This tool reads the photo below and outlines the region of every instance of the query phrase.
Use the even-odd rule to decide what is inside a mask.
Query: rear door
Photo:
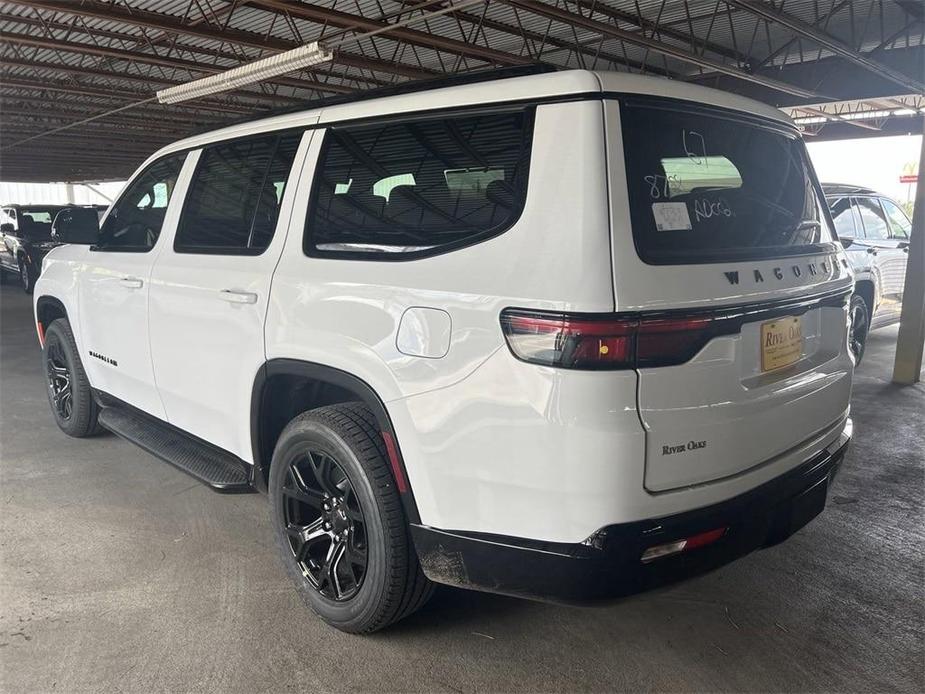
[[[152,274],[149,315],[152,355],[159,393],[170,423],[245,460],[251,460],[249,415],[251,390],[257,371],[265,361],[264,325],[272,276],[283,247],[295,184],[288,178],[303,138],[303,130],[271,133],[213,144],[191,154],[196,164],[175,236],[157,260]]]
[[[847,299],[852,283],[847,260],[830,227],[822,196],[798,133],[785,124],[718,109],[664,99],[628,98],[607,104],[612,200],[614,283],[617,311],[640,317],[637,357],[639,415],[647,433],[645,488],[658,492],[735,476],[771,460],[815,436],[834,431],[847,414],[852,366],[846,347]]]

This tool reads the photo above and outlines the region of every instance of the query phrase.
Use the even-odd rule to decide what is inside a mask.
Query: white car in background
[[[97,229],[95,213],[60,214],[56,234],[72,243],[49,254],[34,296],[52,414],[63,431],[79,438],[107,428],[222,491],[265,491],[281,559],[305,600],[325,621],[348,632],[371,632],[398,620],[424,603],[434,582],[501,593],[568,601],[625,595],[701,572],[787,538],[820,512],[851,435],[849,406],[854,361],[848,348],[848,304],[854,283],[844,249],[837,242],[799,130],[775,107],[682,82],[618,73],[575,71],[519,75],[498,71],[451,80],[425,90],[416,85],[224,128],[164,147],[140,167]]]
[[[862,359],[869,330],[885,327],[899,322],[901,310],[912,223],[901,207],[893,200],[868,188],[842,184],[824,183],[823,187],[838,236],[846,248],[855,278],[855,292],[851,302],[851,330],[850,343],[857,362]]]

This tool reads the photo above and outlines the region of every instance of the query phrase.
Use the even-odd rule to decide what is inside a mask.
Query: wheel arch
[[[876,296],[877,292],[875,283],[872,278],[859,279],[855,283],[855,292],[863,298],[868,305],[868,309],[871,315],[868,316],[868,320],[872,319],[876,306]]]
[[[62,301],[54,296],[46,295],[41,295],[35,301],[35,317],[40,337],[40,341],[44,344],[44,333],[52,322],[57,319],[62,318],[70,321],[67,309]]]
[[[375,415],[388,452],[390,468],[410,523],[419,523],[420,519],[394,428],[382,398],[366,381],[346,371],[318,363],[277,357],[268,361],[258,370],[252,389],[250,422],[252,451],[254,463],[254,486],[266,493],[273,450],[283,428],[292,418],[305,411],[318,407],[352,401],[362,401]]]

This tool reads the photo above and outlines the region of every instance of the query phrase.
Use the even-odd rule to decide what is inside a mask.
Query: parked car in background
[[[862,359],[868,331],[899,322],[905,278],[911,223],[904,211],[895,201],[870,189],[852,185],[824,183],[823,188],[834,222],[836,232],[844,245],[855,276],[855,291],[851,301],[851,321],[850,346],[857,362]]]
[[[31,293],[41,272],[42,260],[51,249],[60,244],[52,238],[51,232],[53,219],[66,206],[40,205],[8,205],[0,208],[0,272],[18,275],[25,292]]]

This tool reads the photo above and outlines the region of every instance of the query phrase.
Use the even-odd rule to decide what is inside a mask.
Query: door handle
[[[134,289],[140,289],[143,285],[143,280],[138,278],[130,277],[122,277],[119,281],[122,286],[127,288]]]
[[[873,255],[877,255],[878,252],[876,248],[870,247],[867,248],[867,253]]]
[[[238,290],[228,289],[224,289],[219,292],[220,299],[229,303],[244,304],[256,304],[258,297],[256,293]]]

